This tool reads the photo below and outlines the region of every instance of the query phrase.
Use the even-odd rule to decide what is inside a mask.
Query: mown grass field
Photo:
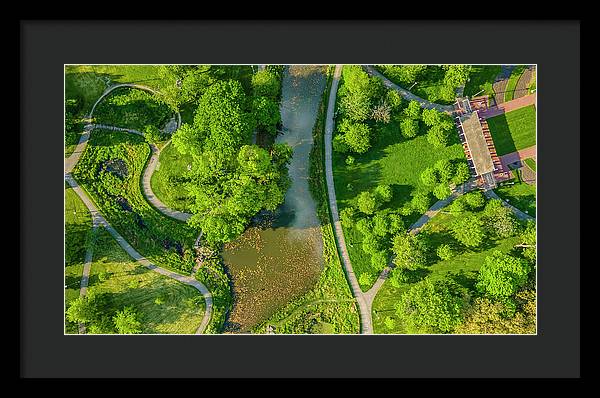
[[[439,261],[427,267],[420,277],[427,277],[433,280],[451,278],[472,291],[477,278],[477,272],[483,264],[486,256],[490,255],[492,251],[496,249],[505,252],[511,251],[514,245],[518,243],[518,236],[494,241],[488,239],[482,247],[474,250],[461,249],[462,253],[449,260]],[[411,283],[401,283],[397,289],[388,279],[383,285],[374,300],[372,318],[375,333],[399,334],[407,333],[401,321],[396,315],[394,306],[400,299],[403,293],[411,287]],[[443,243],[458,244],[448,230],[450,224],[454,221],[455,215],[439,213],[426,224],[422,231],[430,233],[430,241],[433,248]],[[384,322],[387,317],[391,318],[394,324],[393,328],[387,328]]]
[[[535,172],[536,170],[536,161],[532,158],[528,158],[524,160],[525,164]]]
[[[194,203],[193,197],[189,195],[184,185],[186,180],[185,175],[187,171],[187,165],[192,163],[192,159],[191,155],[181,155],[173,144],[169,144],[161,150],[159,158],[159,165],[151,177],[151,183],[152,189],[155,194],[164,204],[173,209],[181,211],[189,211],[189,207]]]
[[[384,208],[399,209],[418,192],[430,193],[432,189],[423,184],[420,178],[421,171],[442,159],[464,159],[464,153],[459,143],[441,149],[435,148],[429,143],[423,131],[416,137],[408,140],[402,137],[396,122],[392,122],[384,129],[380,130],[373,146],[368,152],[362,155],[356,155],[354,165],[348,166],[345,162],[345,155],[333,152],[333,165],[334,181],[339,211],[355,204],[354,199],[360,192],[373,189],[379,184],[389,184],[393,191],[393,200]],[[344,227],[344,234],[353,269],[359,279],[362,273],[373,273],[370,261],[371,256],[362,251],[362,234],[353,227],[348,228]],[[407,227],[418,219],[421,215],[414,213],[404,218]],[[361,289],[366,292],[376,280],[374,278],[370,284],[361,284]]]
[[[89,288],[100,294],[104,295],[107,299],[106,307],[101,310],[105,314],[115,313],[127,306],[132,306],[139,316],[142,327],[142,333],[153,334],[194,334],[201,321],[204,313],[204,300],[201,294],[196,289],[150,270],[133,261],[104,228],[100,227],[97,232],[93,247],[94,252],[89,281]]]
[[[493,84],[497,75],[501,72],[501,65],[473,65],[469,76],[469,80],[465,85],[463,95],[466,96],[471,97],[477,94],[477,96],[488,95],[490,97],[494,95]]]
[[[267,325],[273,326],[275,333],[298,334],[357,334],[360,329],[360,324],[358,310],[346,278],[337,249],[330,217],[324,168],[324,130],[326,111],[332,79],[333,67],[328,67],[328,78],[313,131],[314,142],[310,157],[310,189],[317,205],[317,214],[320,221],[323,244],[323,250],[324,268],[315,286],[306,294],[291,302],[268,319],[253,328],[254,333],[264,333]]]
[[[84,204],[73,190],[65,184],[65,292],[65,302],[67,306],[72,301],[79,297],[79,293],[87,242],[89,237],[92,225],[90,213]],[[76,324],[66,321],[66,333],[78,333],[78,329]]]
[[[509,78],[504,95],[504,101],[506,102],[510,101],[514,99],[514,92],[517,85],[519,79],[527,67],[524,65],[517,65],[513,70]]]
[[[512,205],[522,211],[534,217],[536,216],[536,185],[531,185],[526,183],[521,180],[517,170],[513,170],[512,174],[516,177],[506,182],[515,182],[511,185],[503,184],[494,190],[502,199],[507,200]]]
[[[487,121],[498,155],[500,156],[529,147],[536,144],[536,110],[534,105],[530,105],[519,109],[487,119]]]

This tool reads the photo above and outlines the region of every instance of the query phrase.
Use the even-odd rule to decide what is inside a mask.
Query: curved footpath
[[[210,320],[212,312],[212,295],[205,285],[191,276],[184,276],[160,267],[150,262],[132,247],[104,218],[88,196],[79,186],[71,174],[87,145],[91,131],[95,128],[101,128],[118,131],[123,131],[144,136],[142,132],[136,130],[104,125],[96,125],[89,123],[85,125],[84,130],[74,151],[65,161],[65,179],[81,199],[91,213],[93,222],[93,228],[102,225],[125,251],[140,264],[156,272],[196,288],[203,296],[205,300],[205,309],[203,318],[195,334],[200,334],[204,331]],[[149,183],[151,175],[155,168],[159,153],[156,147],[151,145],[152,153],[151,162],[154,157],[153,169],[149,172],[150,161],[146,167],[143,179],[148,181],[147,187],[144,185],[144,192],[148,199],[152,198],[165,209],[172,213],[177,213],[163,205],[153,193]],[[86,295],[92,256],[91,245],[86,252],[84,268],[81,283],[80,296]],[[121,87],[130,87],[142,89],[158,94],[158,92],[148,87],[132,84],[120,84],[108,88],[96,102],[87,118],[91,120],[96,106],[104,97],[115,89]],[[84,333],[86,328],[82,325],[78,325],[80,333]],[[177,127],[181,124],[180,115],[177,111],[178,122]],[[162,210],[158,205],[157,209]],[[167,215],[172,215],[162,212]]]
[[[441,112],[446,112],[451,113],[454,111],[454,107],[451,105],[444,105],[433,103],[415,95],[409,91],[403,88],[392,82],[382,74],[376,70],[373,66],[369,65],[363,65],[363,67],[369,75],[375,76],[381,79],[386,87],[394,89],[400,93],[402,97],[408,100],[412,100],[416,101],[420,103],[421,107],[428,109],[435,109]]]

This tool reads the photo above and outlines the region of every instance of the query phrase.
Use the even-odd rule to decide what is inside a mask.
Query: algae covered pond
[[[318,66],[299,65],[286,67],[282,83],[281,110],[283,133],[277,136],[276,142],[289,144],[294,151],[289,167],[291,185],[286,195],[284,204],[274,213],[264,215],[249,228],[241,237],[225,246],[223,256],[233,280],[235,302],[226,324],[226,332],[246,332],[253,326],[267,318],[291,300],[307,292],[316,282],[323,267],[321,234],[314,201],[309,190],[309,156],[313,142],[312,133],[322,93],[325,87],[324,67]]]

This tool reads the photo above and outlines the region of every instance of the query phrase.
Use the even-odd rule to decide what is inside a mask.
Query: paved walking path
[[[527,148],[520,150],[501,156],[500,155],[500,160],[504,169],[509,170],[508,165],[519,161],[527,158],[531,158],[536,159],[537,147],[534,145]]]
[[[185,284],[195,287],[204,296],[205,302],[205,309],[204,316],[199,326],[196,331],[196,334],[201,334],[204,330],[210,320],[212,309],[212,296],[208,289],[199,281],[190,276],[185,276],[157,266],[149,261],[133,248],[108,222],[101,214],[95,205],[73,178],[70,173],[65,173],[65,179],[81,199],[89,210],[93,217],[97,218],[97,225],[102,226],[108,231],[122,248],[136,261],[142,265],[156,272]]]
[[[150,145],[152,153],[151,157],[143,173],[142,182],[143,191],[146,198],[155,208],[165,215],[185,222],[193,215],[191,214],[171,209],[158,199],[154,193],[151,186],[151,178],[159,162],[158,161],[160,154],[160,152],[155,145]],[[170,144],[170,139],[165,146]]]
[[[475,180],[470,180],[456,187],[448,198],[440,200],[433,204],[415,223],[411,225],[408,231],[413,234],[418,233],[427,222],[459,196],[476,188],[477,188]],[[381,272],[373,286],[364,294],[366,300],[371,308],[375,297],[385,281],[393,267],[393,257],[389,265]]]
[[[453,105],[445,105],[437,104],[433,103],[415,95],[409,91],[403,88],[392,82],[382,74],[376,70],[373,66],[369,65],[363,65],[364,69],[371,75],[375,76],[383,80],[385,86],[397,90],[401,95],[403,97],[408,100],[413,100],[419,102],[422,108],[431,109],[435,109],[441,112],[451,113],[455,111]]]
[[[336,65],[331,87],[327,111],[325,130],[325,166],[329,203],[337,243],[342,260],[342,264],[345,270],[354,297],[356,298],[359,309],[361,332],[363,334],[372,334],[373,332],[370,307],[364,297],[359,284],[353,271],[349,257],[339,216],[333,178],[332,161],[332,147],[333,129],[334,125],[333,118],[338,85],[342,69],[342,65]]]
[[[479,111],[479,116],[485,119],[489,118],[521,108],[527,106],[536,104],[536,92],[507,102],[500,103],[496,106],[490,108],[484,111]]]
[[[88,122],[73,153],[65,161],[65,179],[81,199],[88,209],[92,217],[94,230],[97,226],[103,226],[126,252],[140,264],[156,272],[180,282],[194,287],[203,295],[205,302],[205,309],[203,318],[195,334],[200,334],[204,331],[210,320],[212,312],[212,296],[206,286],[192,276],[184,276],[160,267],[150,262],[133,248],[107,221],[101,214],[92,201],[76,182],[71,173],[85,149],[91,132],[95,128],[100,128],[118,131],[123,131],[144,136],[142,132],[136,130],[104,125],[88,123],[92,118],[95,107],[105,96],[115,89],[121,87],[132,87],[146,90],[157,94],[159,93],[149,87],[132,84],[122,84],[113,86],[106,90],[93,106],[87,118]],[[89,247],[86,253],[85,262],[80,291],[80,295],[86,295],[93,252]],[[79,333],[85,333],[85,327],[79,325]],[[177,111],[178,127],[181,123],[180,115]],[[202,232],[196,241],[197,244]],[[152,192],[151,196],[156,197]],[[150,178],[152,173],[149,173]]]

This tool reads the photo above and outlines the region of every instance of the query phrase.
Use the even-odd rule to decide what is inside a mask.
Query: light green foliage
[[[462,314],[465,303],[465,299],[455,291],[455,287],[445,280],[431,281],[428,277],[426,279],[414,285],[406,292],[402,296],[401,300],[397,306],[396,313],[404,322],[409,333],[447,333],[451,332],[462,322],[463,318]]]
[[[440,200],[445,199],[450,196],[452,192],[451,191],[449,187],[446,183],[441,183],[437,185],[433,188],[433,193],[436,198]]]
[[[471,172],[470,171],[467,163],[463,161],[462,161],[457,164],[456,165],[454,171],[454,175],[452,178],[452,182],[458,185],[468,181],[471,176]]]
[[[392,199],[393,193],[391,188],[390,185],[385,184],[381,184],[376,187],[374,191],[374,195],[378,201],[387,202],[388,202]]]
[[[485,262],[480,270],[476,287],[481,292],[495,298],[502,298],[509,297],[515,294],[527,281],[528,274],[531,270],[530,266],[526,260],[503,253],[495,249],[490,256],[486,257]]]
[[[276,135],[277,132],[276,127],[281,120],[280,110],[277,102],[267,97],[262,96],[253,98],[253,112],[256,119],[256,124],[258,129],[265,131],[272,135]]]
[[[250,115],[245,110],[246,95],[240,82],[235,80],[219,81],[210,86],[201,97],[194,119],[194,128],[197,138],[201,143],[203,150],[213,150],[225,157],[234,154],[241,145],[249,140],[251,133]]]
[[[468,247],[477,247],[482,243],[486,235],[481,219],[475,214],[471,213],[467,213],[452,224],[452,229],[454,237],[463,244]]]
[[[411,100],[410,102],[409,100],[408,106],[404,109],[404,113],[406,117],[411,119],[414,120],[419,120],[421,116],[421,111],[422,109],[418,101]]]
[[[374,88],[371,80],[368,74],[358,65],[346,65],[343,69],[342,74],[344,85],[344,89],[341,93],[340,105],[342,113],[354,121],[359,122],[365,121],[371,116],[374,97]]]
[[[374,282],[376,277],[374,274],[366,272],[362,272],[359,277],[359,281],[360,285],[365,286],[371,286]]]
[[[518,232],[519,224],[512,210],[507,207],[503,206],[499,199],[491,199],[486,205],[482,215],[482,219],[489,234],[489,235],[501,238],[509,237],[514,235]]]
[[[394,89],[388,89],[386,93],[386,102],[390,105],[392,112],[396,112],[401,107],[402,103],[402,98],[398,91]]]
[[[144,132],[144,136],[149,143],[154,144],[159,142],[164,141],[165,138],[161,132],[156,126],[153,125],[149,125],[145,127]]]
[[[388,265],[388,252],[385,250],[381,250],[372,254],[371,261],[371,265],[375,271],[380,272]]]
[[[346,207],[340,211],[340,219],[342,223],[343,226],[347,228],[353,226],[356,220],[355,221],[356,215],[356,209],[353,207]]]
[[[119,334],[137,334],[142,332],[141,323],[138,319],[138,314],[130,307],[125,307],[122,311],[118,311],[116,315],[113,318],[114,323],[116,329]]]
[[[390,221],[386,215],[380,212],[374,215],[372,219],[373,226],[372,233],[379,237],[383,237],[388,234],[390,226]]]
[[[526,226],[525,230],[523,232],[520,236],[521,244],[531,246],[533,247],[524,247],[522,252],[523,256],[527,259],[532,263],[535,264],[536,260],[536,237],[537,239],[536,225],[535,221],[529,221]]]
[[[457,254],[454,250],[450,245],[446,244],[442,244],[437,248],[436,252],[437,256],[442,260],[448,260],[455,256]]]
[[[345,161],[348,166],[350,166],[355,163],[355,158],[352,156],[347,156]]]
[[[429,195],[421,192],[419,192],[415,194],[411,200],[410,205],[414,210],[421,214],[425,213],[429,208],[431,202],[430,199]]]
[[[370,231],[364,234],[362,246],[363,251],[368,254],[372,256],[378,252],[382,250],[382,240],[377,236]]]
[[[261,97],[262,96],[271,98],[275,98],[279,95],[280,87],[280,81],[276,74],[273,73],[266,69],[257,71],[252,77],[252,81],[253,95]]]
[[[480,191],[475,191],[464,194],[462,197],[465,202],[469,207],[472,210],[480,210],[485,204],[485,198],[482,192]]]
[[[433,167],[426,167],[420,175],[421,181],[427,186],[433,186],[439,183],[440,181],[437,168]]]
[[[430,144],[437,148],[444,147],[448,145],[449,141],[449,132],[440,125],[435,125],[428,130],[427,135],[427,139]]]
[[[344,135],[345,142],[350,148],[353,152],[360,153],[365,153],[370,147],[370,143],[371,131],[370,127],[366,124],[362,123],[356,123],[349,126],[347,131]]]
[[[439,176],[439,181],[446,184],[450,182],[454,173],[454,168],[451,162],[447,159],[441,159],[436,162],[434,167],[437,171],[437,175]]]
[[[444,84],[449,88],[454,89],[459,87],[465,85],[469,77],[471,66],[469,65],[444,65],[443,67],[445,70],[444,80]]]
[[[401,134],[406,138],[411,138],[416,137],[419,131],[419,125],[418,120],[416,120],[408,118],[403,118],[400,124],[400,126]]]
[[[393,238],[392,249],[395,255],[394,263],[399,267],[414,270],[426,264],[426,246],[424,240],[418,235],[414,235],[410,233],[399,233]]]
[[[371,192],[367,191],[360,193],[357,198],[357,204],[360,211],[368,215],[372,214],[376,211],[379,206],[377,199]]]
[[[332,147],[334,151],[342,153],[346,153],[350,151],[350,146],[346,143],[344,134],[338,134],[336,135],[335,135],[332,141]]]
[[[389,316],[387,316],[384,321],[384,324],[387,330],[393,330],[395,326],[395,322],[394,319]]]

